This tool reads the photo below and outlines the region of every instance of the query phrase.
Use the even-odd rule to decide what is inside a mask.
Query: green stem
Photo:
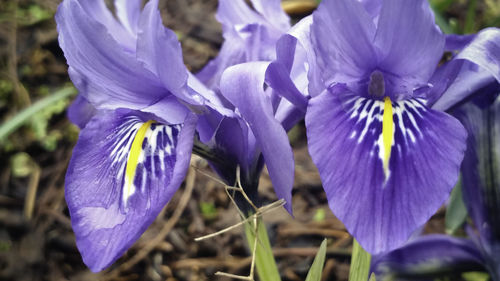
[[[371,255],[362,248],[356,240],[354,240],[350,271],[349,276],[349,281],[367,281],[369,277],[370,269]]]
[[[257,233],[255,233],[254,229],[254,224],[250,222],[245,224],[245,231],[248,244],[251,250],[254,249],[255,234],[257,235],[257,245],[255,261],[257,272],[261,281],[277,281],[281,280],[277,266],[273,255],[271,246],[267,232],[266,227],[261,218],[258,218],[257,223],[258,224]]]

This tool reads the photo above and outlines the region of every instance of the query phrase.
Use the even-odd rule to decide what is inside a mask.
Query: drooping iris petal
[[[377,47],[379,61],[377,67],[383,70],[388,71],[399,76],[405,80],[412,80],[413,84],[425,84],[429,80],[442,56],[445,42],[445,37],[436,26],[434,20],[434,16],[429,6],[428,1],[424,0],[403,1],[399,0],[384,0],[380,14],[374,43]],[[406,89],[409,93],[414,89]]]
[[[447,198],[458,177],[458,172],[465,148],[466,132],[459,122],[446,114],[429,109],[421,98],[397,101],[368,99],[354,95],[343,85],[336,85],[310,101],[306,115],[306,122],[309,150],[311,157],[319,170],[331,209],[364,248],[371,253],[377,253],[393,249],[406,241],[414,230],[425,223]]]
[[[85,263],[94,272],[104,269],[121,256],[140,236],[153,221],[177,189],[183,180],[189,164],[196,118],[190,114],[182,125],[168,125],[159,123],[155,116],[125,109],[119,109],[114,111],[101,111],[90,121],[82,131],[67,171],[65,194],[78,247]]]
[[[316,56],[316,60],[319,73],[327,85],[337,82],[348,82],[370,74],[366,72],[373,70],[376,63],[375,51],[372,42],[375,36],[376,28],[372,19],[360,2],[348,0],[337,0],[333,1],[323,1],[313,15],[314,24],[311,25],[311,38]]]
[[[432,108],[438,110],[445,111],[465,100],[482,88],[496,81],[490,72],[466,60],[452,60],[438,69],[430,82],[434,84],[430,98],[429,103],[432,104]]]
[[[491,72],[492,75],[500,82],[500,29],[494,28],[487,28],[478,33],[474,39],[457,55],[456,59],[466,59]]]
[[[84,7],[88,5],[87,1],[65,0],[59,7],[56,16],[58,27],[60,45],[63,50],[69,66],[79,75],[78,80],[85,77],[85,84],[77,83],[75,85],[82,85],[86,88],[78,89],[92,104],[101,108],[113,108],[124,107],[134,109],[139,109],[150,105],[157,101],[167,94],[166,90],[153,73],[144,67],[143,63],[137,60],[134,53],[124,49],[110,33],[114,30],[109,30],[107,26],[95,20]],[[103,2],[101,1],[88,1],[92,2]]]
[[[259,62],[253,62],[239,65],[228,68],[224,73],[221,80],[221,92],[237,109],[250,128],[255,136],[258,146],[261,150],[271,178],[276,193],[279,198],[286,200],[285,208],[291,213],[291,193],[293,186],[294,170],[294,166],[293,156],[286,132],[279,122],[275,118],[270,98],[264,91],[264,84],[265,74],[268,67],[269,63]]]
[[[500,102],[497,97],[500,92],[500,86],[496,83],[478,92],[477,96],[473,101],[459,107],[453,114],[463,123],[469,134],[467,141],[467,148],[461,170],[462,174],[463,197],[469,213],[473,220],[474,226],[479,232],[479,239],[481,246],[489,258],[492,274],[496,274],[495,280],[500,278],[500,269],[498,265],[500,261],[500,184],[499,170],[500,151],[499,147],[500,141]]]
[[[94,106],[91,105],[82,95],[78,95],[68,109],[68,117],[72,123],[76,124],[82,130],[86,125],[97,112]]]
[[[372,264],[372,269],[376,274],[377,280],[385,281],[388,280],[433,280],[440,275],[456,274],[460,272],[475,271],[484,271],[484,260],[480,252],[470,240],[455,238],[443,235],[429,235],[421,238],[406,245],[401,248],[375,258]]]

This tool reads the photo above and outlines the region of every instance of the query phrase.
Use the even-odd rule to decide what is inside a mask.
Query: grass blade
[[[76,94],[76,89],[72,87],[67,87],[60,90],[53,94],[42,99],[23,110],[0,126],[0,142],[2,142],[13,132],[21,126],[34,115],[45,108],[61,100]]]
[[[256,258],[255,262],[258,275],[260,280],[265,281],[277,281],[281,280],[275,260],[272,251],[271,245],[268,236],[265,224],[262,221],[259,217],[258,222],[258,228],[257,232],[258,238],[256,254]],[[250,249],[253,249],[254,245],[254,238],[253,223],[245,223],[245,232]]]
[[[320,281],[321,279],[323,269],[326,255],[327,241],[328,240],[324,239],[320,246],[320,247],[311,267],[309,271],[305,281]]]
[[[455,187],[451,193],[449,203],[446,210],[445,221],[446,234],[452,235],[465,223],[467,216],[467,209],[463,200],[462,197],[461,179]]]
[[[371,257],[371,255],[362,248],[356,240],[354,240],[353,251],[352,253],[351,264],[349,275],[349,281],[367,281],[369,276]]]

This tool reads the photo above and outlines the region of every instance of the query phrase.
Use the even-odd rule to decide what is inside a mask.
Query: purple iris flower
[[[56,17],[60,43],[68,63],[70,76],[79,91],[79,96],[69,110],[70,119],[82,128],[67,171],[65,193],[78,248],[84,261],[92,271],[97,272],[107,267],[124,253],[140,236],[156,217],[170,199],[183,181],[189,164],[195,131],[198,125],[196,115],[221,106],[213,92],[207,91],[198,92],[193,89],[199,82],[188,72],[182,61],[181,47],[174,32],[163,26],[158,9],[158,0],[149,1],[142,10],[142,0],[115,0],[116,18],[106,7],[103,0],[65,0],[59,7]]]
[[[461,169],[463,198],[469,214],[472,224],[468,226],[469,239],[465,239],[442,235],[435,235],[425,236],[416,240],[401,248],[376,258],[371,266],[377,275],[377,280],[434,280],[437,274],[446,275],[470,271],[488,271],[492,279],[496,281],[500,280],[500,188],[498,176],[500,172],[498,162],[500,155],[499,145],[500,119],[500,101],[498,97],[500,90],[500,85],[494,82],[482,87],[471,101],[455,106],[451,111],[462,123],[468,131],[467,148]]]
[[[276,44],[278,39],[290,29],[289,18],[283,11],[279,0],[266,1],[252,0],[253,9],[242,0],[221,0],[216,17],[222,24],[225,41],[217,58],[210,62],[197,76],[205,85],[226,99],[226,108],[235,112],[235,116],[220,116],[216,113],[202,117],[201,122],[207,122],[217,129],[212,137],[201,141],[208,145],[213,154],[222,155],[223,163],[212,161],[212,166],[228,184],[235,184],[236,166],[240,167],[242,184],[248,194],[258,204],[257,188],[259,176],[265,162],[276,193],[277,197],[286,201],[285,208],[291,213],[291,195],[294,175],[293,156],[286,132],[290,128],[304,116],[306,101],[303,97],[303,112],[295,108],[291,103],[277,95],[272,88],[268,86],[266,75],[272,61],[276,60]]]
[[[393,249],[404,243],[416,229],[424,224],[446,199],[457,180],[466,145],[466,131],[457,119],[443,112],[451,105],[467,97],[483,83],[499,78],[499,57],[493,52],[498,46],[499,31],[495,29],[486,30],[473,37],[445,36],[435,24],[433,12],[426,0],[386,0],[380,1],[324,0],[313,15],[301,21],[295,31],[284,36],[281,40],[295,41],[296,50],[303,50],[289,54],[306,65],[309,100],[305,117],[310,155],[319,170],[331,209],[366,250],[375,254]],[[455,56],[451,62],[439,65],[445,51],[452,51]],[[472,72],[473,66],[488,72],[488,77]],[[281,95],[290,100],[291,91]],[[449,94],[443,95],[448,89],[452,90]]]

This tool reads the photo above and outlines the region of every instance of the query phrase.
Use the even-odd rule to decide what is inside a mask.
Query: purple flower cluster
[[[84,261],[93,272],[103,270],[121,256],[141,235],[171,198],[184,179],[192,152],[201,152],[224,181],[233,185],[238,167],[244,189],[258,202],[257,186],[262,167],[266,165],[278,198],[285,199],[287,211],[292,212],[291,197],[294,174],[293,156],[286,132],[305,117],[310,155],[318,168],[331,209],[364,248],[374,254],[387,252],[403,245],[445,201],[458,178],[461,164],[465,182],[477,189],[477,177],[464,175],[474,156],[469,154],[475,134],[459,112],[454,117],[446,113],[477,95],[479,90],[497,84],[500,79],[500,29],[487,29],[473,36],[444,35],[434,22],[434,15],[427,0],[324,0],[315,12],[292,27],[278,0],[251,0],[252,8],[243,0],[220,0],[217,18],[222,24],[225,41],[218,56],[196,75],[191,74],[183,64],[181,47],[174,32],[163,26],[158,8],[158,0],[151,0],[142,8],[142,0],[114,0],[115,14],[111,13],[102,0],[63,0],[56,15],[60,42],[69,66],[69,75],[80,93],[68,112],[70,119],[82,129],[66,175],[66,197],[78,246]],[[451,60],[440,63],[446,51],[454,55]]]

